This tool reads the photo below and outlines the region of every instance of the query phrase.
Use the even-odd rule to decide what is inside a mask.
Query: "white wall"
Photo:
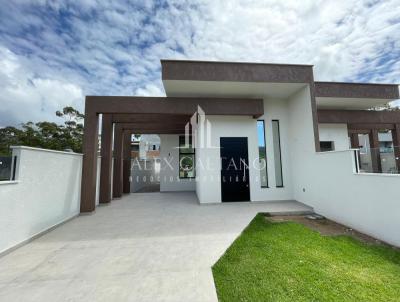
[[[349,148],[349,140],[348,135],[347,124],[319,124],[319,135],[320,141],[333,141],[334,145],[335,151],[348,150]]]
[[[311,103],[309,86],[306,87],[290,97],[288,104],[289,116],[289,131],[291,166],[291,170],[293,190],[293,198],[298,201],[305,185],[303,175],[309,172],[311,168],[314,164],[312,156],[315,154],[315,149]]]
[[[197,180],[196,191],[200,203],[216,203],[221,202],[221,183],[220,140],[221,137],[248,137],[248,143],[249,168],[250,186],[250,201],[259,201],[286,200],[292,198],[291,185],[291,179],[289,171],[290,164],[287,149],[287,125],[286,102],[281,100],[276,101],[266,101],[266,114],[261,118],[265,120],[266,132],[267,156],[269,188],[261,188],[258,154],[257,120],[251,117],[241,116],[207,116],[206,118],[210,123],[211,127],[210,136],[211,147],[199,148],[196,149],[196,166]],[[272,146],[272,132],[271,119],[279,119],[281,122],[281,136],[282,156],[285,186],[284,188],[275,188],[275,180],[274,157]],[[199,138],[203,135],[202,131],[204,128],[200,127],[199,132]],[[205,134],[204,142],[207,140],[207,135]]]
[[[294,199],[313,207],[315,211],[333,220],[394,245],[400,246],[400,205],[399,200],[400,176],[384,174],[355,174],[355,156],[353,150],[316,153],[314,147],[314,140],[311,107],[308,88],[290,97],[289,101],[290,133]]]
[[[167,191],[196,191],[196,183],[195,179],[179,179],[179,135],[160,135],[161,144],[160,145],[160,192]],[[172,168],[167,164],[169,163],[172,167]]]
[[[132,193],[136,192],[145,187],[154,184],[159,183],[160,179],[159,171],[156,170],[156,165],[159,164],[159,161],[155,162],[155,160],[145,159],[139,160],[134,158],[131,162],[131,175],[132,179],[130,187],[130,192]]]
[[[264,115],[257,120],[264,120],[267,161],[268,181],[268,188],[261,188],[257,183],[257,190],[254,191],[253,200],[256,201],[281,200],[288,200],[293,199],[292,184],[291,158],[290,156],[291,142],[289,138],[289,119],[288,100],[278,99],[264,99]],[[279,122],[281,153],[283,183],[283,188],[276,187],[275,170],[275,162],[280,160],[275,157],[273,146],[272,120],[278,120]]]
[[[18,156],[18,162],[16,174],[17,182],[6,183],[0,182],[0,205],[1,209],[0,222],[0,252],[3,252],[56,225],[79,214],[80,202],[80,189],[82,158],[81,154],[54,151],[25,147],[17,147],[13,150],[13,154]]]
[[[355,164],[354,154],[352,150],[339,152],[326,152],[313,155],[314,159],[312,170],[305,180],[306,184],[306,191],[299,196],[299,200],[313,207],[315,211],[333,220],[379,239],[400,247],[400,200],[399,196],[400,180],[400,175],[384,174],[354,174]]]
[[[250,117],[236,116],[207,116],[206,120],[210,121],[211,129],[209,133],[211,136],[209,140],[212,146],[203,145],[203,148],[196,148],[196,164],[197,182],[196,191],[200,203],[216,203],[221,202],[221,172],[220,149],[220,137],[248,137],[248,145],[250,188],[250,195],[251,201],[257,185],[253,184],[258,175],[258,186],[259,184],[259,175],[256,170],[252,168],[253,161],[257,160],[258,154],[257,139],[256,120]],[[203,141],[208,141],[207,134],[203,132],[204,127],[199,127],[199,138],[198,142]],[[258,159],[256,163],[258,167]]]

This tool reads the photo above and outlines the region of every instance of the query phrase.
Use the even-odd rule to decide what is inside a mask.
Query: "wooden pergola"
[[[369,135],[369,140],[370,144],[372,165],[373,172],[380,173],[382,172],[382,168],[379,149],[379,139],[378,134],[380,130],[391,130],[392,138],[394,149],[394,154],[396,158],[400,158],[400,111],[383,111],[361,110],[318,110],[318,123],[334,123],[347,124],[348,132],[350,139],[352,148],[359,148],[359,134],[365,134]],[[400,160],[396,160],[397,171],[400,171]]]
[[[141,134],[183,134],[186,124],[197,109],[199,105],[207,115],[223,115],[250,116],[257,118],[264,114],[263,99],[241,98],[210,98],[168,97],[132,97],[110,96],[87,96],[85,102],[85,120],[83,144],[83,161],[81,187],[81,204],[80,209],[81,213],[88,213],[95,210],[98,143],[99,121],[99,115],[102,114],[100,183],[99,194],[99,202],[103,204],[109,203],[111,199],[121,197],[123,193],[129,193],[130,155],[130,137],[132,133]],[[112,174],[112,162],[114,156],[114,163]],[[114,155],[113,152],[113,141],[114,143]],[[113,189],[111,193],[111,182]]]

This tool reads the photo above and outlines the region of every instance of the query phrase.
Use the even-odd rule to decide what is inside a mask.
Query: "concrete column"
[[[96,194],[97,161],[98,141],[98,114],[88,111],[88,106],[86,101],[85,110],[85,119],[83,141],[83,153],[82,170],[81,193],[80,213],[86,213],[91,212],[95,210]]]
[[[369,134],[369,138],[371,151],[371,156],[373,172],[376,173],[381,173],[382,171],[380,154],[379,147],[379,143],[378,130],[373,128]]]
[[[352,149],[358,149],[360,148],[359,139],[359,134],[357,133],[349,133],[351,146]],[[360,166],[361,160],[360,153],[358,150],[356,154],[357,156],[358,164],[359,166],[357,167],[358,171],[360,170]]]
[[[131,166],[131,135],[130,131],[126,130],[123,135],[123,187],[123,193],[125,194],[129,194],[130,192],[130,186]]]
[[[123,132],[119,124],[115,124],[114,135],[114,156],[113,179],[113,196],[114,198],[118,198],[122,197],[123,178],[122,171],[122,159],[123,153],[122,155],[123,147]]]
[[[395,124],[394,127],[394,129],[392,129],[392,138],[394,149],[394,154],[396,162],[397,171],[400,172],[400,124]]]
[[[113,131],[112,116],[111,114],[103,114],[102,121],[101,146],[101,160],[100,183],[100,188],[99,202],[104,204],[110,202],[112,198],[111,193],[111,185],[112,177],[111,179],[112,167],[112,135]]]

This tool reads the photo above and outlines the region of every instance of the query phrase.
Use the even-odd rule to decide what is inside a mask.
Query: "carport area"
[[[95,215],[81,215],[0,259],[0,301],[206,301],[217,301],[211,267],[258,212],[286,212],[309,211],[309,207],[293,201],[284,201],[257,203],[239,203],[199,205],[194,192],[183,192],[179,193],[141,193],[126,195],[106,206],[97,207]]]

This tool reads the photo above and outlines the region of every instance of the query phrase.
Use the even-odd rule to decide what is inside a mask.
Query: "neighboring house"
[[[95,187],[91,186],[96,176],[95,159],[92,151],[96,136],[96,115],[103,114],[103,130],[111,129],[114,123],[117,147],[125,141],[120,138],[132,133],[159,134],[161,142],[160,191],[195,191],[200,203],[214,203],[234,201],[264,201],[297,200],[313,206],[332,203],[328,199],[343,191],[356,189],[350,185],[359,170],[357,157],[349,147],[359,148],[359,134],[368,134],[371,150],[379,150],[380,145],[379,130],[390,129],[393,140],[397,146],[400,139],[400,112],[369,111],[370,107],[382,105],[399,98],[398,86],[391,84],[340,83],[334,82],[314,82],[313,66],[302,65],[186,61],[162,60],[162,77],[166,97],[139,97],[91,96],[86,98],[86,111],[90,114],[85,117],[85,135],[94,139],[85,141],[82,185],[81,212],[93,212],[95,205]],[[123,192],[129,193],[127,178],[124,162],[129,160],[119,148],[114,166],[113,197],[120,197]],[[101,186],[106,186],[100,195],[100,203],[110,202],[109,172],[110,158],[103,158],[100,179]],[[371,152],[371,172],[379,173],[383,172],[380,152]],[[357,178],[357,190],[365,190],[370,187],[371,178]],[[397,159],[393,165],[399,172],[400,163]],[[376,180],[381,187],[388,178]],[[331,192],[332,184],[341,189]],[[184,135],[193,132],[195,139]],[[395,157],[400,156],[395,147]]]
[[[398,146],[394,147],[392,134],[388,131],[378,133],[379,143],[379,147],[375,149],[379,150],[379,155],[381,163],[382,173],[399,173],[399,170],[397,164],[400,160],[399,156],[396,151],[399,147]],[[367,172],[373,172],[373,166],[372,159],[373,153],[370,147],[370,139],[368,134],[359,134],[358,137],[359,141],[360,153],[360,170]]]
[[[159,158],[160,154],[160,139],[158,135],[154,135],[144,134],[139,137],[139,139],[133,139],[131,143],[131,158],[148,159],[155,159]]]
[[[145,134],[140,136],[139,143],[139,157],[142,159],[150,159],[159,158],[160,152],[160,137],[157,135]]]

